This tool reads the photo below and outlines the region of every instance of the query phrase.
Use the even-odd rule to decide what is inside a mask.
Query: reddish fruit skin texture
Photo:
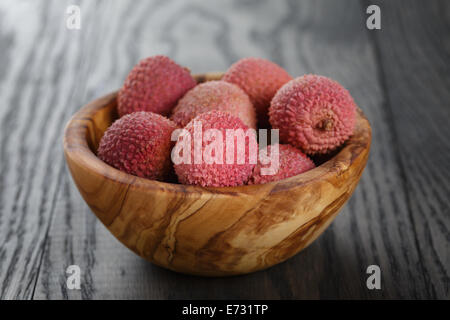
[[[160,114],[165,116],[169,115],[172,109],[180,98],[189,90],[195,86],[196,82],[190,74],[189,70],[182,67],[166,56],[153,56],[142,60],[131,70],[118,94],[118,112],[120,117],[130,113],[138,111],[149,111]]]
[[[191,164],[175,164],[174,167],[180,183],[185,184],[216,187],[236,186],[245,184],[251,175],[255,164],[250,163],[248,155],[249,153],[249,139],[246,139],[245,148],[246,155],[244,164],[237,164],[236,161],[232,164],[227,164],[225,156],[226,152],[226,129],[242,129],[245,131],[249,128],[238,118],[227,113],[215,110],[198,115],[185,128],[193,138],[194,134],[194,122],[199,120],[202,124],[202,132],[208,129],[218,129],[223,134],[223,164],[215,164],[217,163],[208,164],[203,161],[201,164],[194,164],[194,138],[191,142]],[[210,142],[202,138],[202,155],[205,147]],[[234,151],[234,159],[237,160],[237,147],[235,140]],[[251,136],[257,148],[256,135]]]
[[[270,122],[273,128],[279,129],[280,141],[291,144],[308,154],[322,154],[327,153],[335,149],[343,143],[352,135],[356,119],[356,104],[348,91],[335,81],[323,76],[313,75],[305,75],[286,83],[277,93],[273,99],[269,111]]]
[[[261,184],[284,179],[303,173],[314,168],[315,166],[314,162],[306,155],[298,149],[290,145],[284,144],[279,144],[279,168],[276,174],[272,175],[261,175],[261,168],[267,167],[271,164],[263,165],[259,160],[253,171],[253,175],[249,180],[248,184]],[[270,158],[272,146],[268,145],[265,150]]]
[[[172,131],[177,128],[176,124],[161,115],[150,112],[136,112],[125,116],[115,121],[106,131],[100,141],[98,151],[98,157],[105,162],[115,168],[130,174],[137,176],[155,180],[163,180],[167,175],[171,168],[170,152],[173,145],[171,138]]]
[[[222,80],[238,85],[241,88],[249,95],[250,99],[254,106],[257,114],[259,127],[269,127],[268,114],[268,110],[271,100],[281,86],[293,78],[282,68],[273,62],[260,58],[249,57],[239,60],[230,67],[224,75]]]
[[[234,84],[223,81],[209,81],[198,85],[186,93],[179,101],[172,113],[171,120],[183,127],[199,114],[213,110],[218,110],[238,117],[250,128],[256,128],[256,119],[254,107],[246,93],[240,88]]]

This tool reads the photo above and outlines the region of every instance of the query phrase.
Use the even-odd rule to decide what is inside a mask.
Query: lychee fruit
[[[160,114],[165,116],[169,115],[172,109],[180,98],[189,90],[196,85],[196,81],[190,74],[189,70],[177,64],[166,56],[158,55],[143,59],[131,70],[118,94],[118,109],[119,117],[137,111],[149,111]]]
[[[150,112],[136,112],[127,115],[115,121],[106,131],[100,141],[98,149],[98,157],[105,162],[117,169],[136,176],[157,180],[163,180],[170,171],[172,167],[170,157],[171,149],[174,143],[171,140],[172,131],[177,128],[176,124],[170,120],[158,114]]]
[[[280,141],[287,143],[299,148],[307,154],[322,154],[330,152],[342,144],[353,134],[356,118],[356,104],[347,90],[335,81],[323,76],[313,75],[304,75],[288,82],[277,92],[272,101],[269,111],[270,122],[273,128],[279,130]]]
[[[278,144],[274,145],[268,145],[262,153],[267,156],[267,160],[264,164],[260,157],[251,177],[249,180],[248,184],[262,184],[274,181],[285,179],[299,174],[314,168],[315,166],[314,162],[306,155],[298,149],[288,144]],[[272,171],[266,171],[263,175],[260,169],[264,168],[267,170],[272,166]]]
[[[209,81],[198,85],[186,93],[179,101],[172,112],[171,119],[181,127],[183,127],[194,118],[198,115],[207,111],[216,110],[222,111],[238,117],[250,128],[256,128],[256,118],[254,108],[247,94],[240,88],[234,84],[223,81]]]
[[[194,185],[219,187],[243,185],[247,182],[257,161],[257,148],[256,133],[254,129],[249,128],[237,117],[225,112],[214,110],[199,115],[189,122],[186,127],[182,129],[172,153],[173,164],[180,183]]]
[[[268,114],[268,110],[271,100],[279,88],[287,82],[293,79],[285,70],[278,65],[268,60],[260,58],[249,57],[240,60],[235,63],[227,70],[222,79],[223,80],[237,85],[245,91],[249,96],[251,101],[255,107],[258,119],[258,126],[261,128],[269,128]]]

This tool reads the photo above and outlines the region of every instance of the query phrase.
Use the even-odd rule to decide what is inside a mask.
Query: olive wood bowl
[[[82,196],[91,209],[114,236],[135,253],[155,264],[178,272],[206,276],[224,276],[248,273],[267,268],[288,259],[306,247],[326,229],[352,194],[360,178],[368,158],[371,141],[371,126],[362,111],[358,109],[354,134],[339,151],[314,169],[290,178],[265,184],[223,188],[194,186],[155,181],[134,176],[115,169],[97,158],[96,151],[102,135],[117,117],[116,104],[117,91],[98,99],[81,108],[67,124],[64,135],[64,153],[72,176]],[[198,82],[220,79],[222,73],[210,73],[194,76]]]

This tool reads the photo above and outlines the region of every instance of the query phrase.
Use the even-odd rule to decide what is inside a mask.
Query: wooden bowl
[[[96,151],[103,133],[117,117],[116,106],[117,91],[96,100],[81,108],[67,124],[64,137],[64,152],[72,176],[82,196],[94,213],[116,238],[137,254],[157,265],[179,272],[205,276],[227,276],[247,273],[270,267],[291,257],[310,244],[325,230],[354,191],[368,159],[371,140],[371,127],[361,110],[358,110],[355,133],[332,158],[310,171],[287,179],[266,184],[223,188],[210,188],[161,182],[141,178],[119,171],[97,158]],[[197,82],[220,79],[221,74],[196,75]]]

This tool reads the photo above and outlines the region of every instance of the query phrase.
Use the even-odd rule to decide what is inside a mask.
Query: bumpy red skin
[[[279,129],[280,141],[299,148],[308,154],[322,154],[327,153],[335,149],[345,142],[353,134],[356,118],[356,105],[349,92],[338,83],[324,76],[312,75],[306,75],[290,81],[281,88],[273,98],[269,111],[270,122],[273,128]]]
[[[182,67],[166,56],[153,56],[142,60],[131,70],[118,94],[118,112],[120,117],[130,113],[138,111],[149,111],[160,114],[165,116],[169,115],[171,111],[177,102],[185,93],[196,85],[196,82],[190,74],[189,70]]]
[[[241,88],[249,95],[251,101],[255,107],[258,119],[258,126],[261,128],[269,128],[268,114],[268,110],[271,100],[279,88],[287,82],[293,79],[285,70],[276,64],[265,59],[251,57],[239,60],[230,67],[224,75],[222,80],[238,85]]]
[[[225,156],[226,152],[226,129],[242,129],[245,131],[249,128],[238,118],[227,113],[214,110],[199,115],[190,122],[185,128],[193,138],[194,134],[194,121],[200,121],[202,124],[202,130],[203,134],[207,129],[217,129],[221,131],[223,136],[223,156],[224,154],[223,164],[208,164],[203,161],[201,164],[194,164],[194,141],[192,138],[191,149],[191,164],[175,164],[174,167],[180,183],[185,184],[216,187],[223,187],[243,185],[247,182],[252,173],[255,164],[250,163],[248,155],[249,153],[249,139],[246,139],[245,150],[246,154],[244,164],[227,164]],[[202,154],[209,143],[202,139]],[[234,159],[237,159],[237,148],[235,143],[234,154]],[[254,141],[257,149],[256,135],[253,135]]]
[[[279,167],[277,173],[273,175],[261,175],[261,168],[268,167],[271,165],[264,165],[259,161],[255,167],[252,176],[249,180],[248,184],[261,184],[284,179],[303,173],[314,168],[315,166],[314,162],[306,155],[298,149],[290,145],[284,144],[279,144]],[[266,151],[270,159],[270,157],[272,146],[270,145],[266,147]]]
[[[150,112],[136,112],[125,116],[115,121],[106,131],[100,141],[98,152],[98,157],[108,164],[124,172],[141,177],[156,180],[163,180],[167,175],[171,168],[171,164],[170,155],[173,144],[171,140],[171,134],[173,130],[177,128],[176,124],[161,115]]]
[[[213,110],[218,110],[229,113],[240,118],[249,128],[256,128],[256,117],[254,108],[247,94],[240,88],[234,84],[223,81],[209,81],[198,85],[186,93],[179,101],[175,108],[173,109],[171,119],[181,127],[183,127],[199,114]]]

